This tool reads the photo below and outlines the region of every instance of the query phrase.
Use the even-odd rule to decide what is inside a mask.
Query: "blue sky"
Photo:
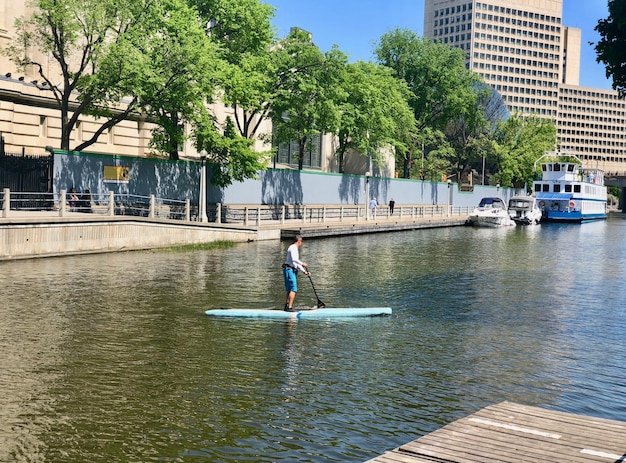
[[[314,42],[324,51],[329,50],[335,43],[352,61],[372,59],[373,44],[385,33],[397,27],[409,29],[421,36],[423,32],[423,0],[261,0],[277,9],[273,23],[280,37],[284,37],[292,26],[298,26],[312,33]],[[611,82],[606,79],[603,65],[595,62],[596,54],[590,42],[595,42],[600,38],[594,30],[599,19],[608,17],[607,0],[564,0],[563,13],[563,25],[582,29],[580,85],[588,87],[611,89]]]

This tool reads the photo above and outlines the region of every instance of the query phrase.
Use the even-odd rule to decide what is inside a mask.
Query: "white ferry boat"
[[[535,164],[535,168],[542,159],[546,158],[545,162],[541,162],[542,179],[533,182],[533,194],[536,198],[542,211],[542,220],[546,221],[579,223],[585,221],[607,219],[607,189],[604,183],[604,172],[599,169],[589,168],[583,169],[580,159],[572,155],[550,153],[543,156]]]

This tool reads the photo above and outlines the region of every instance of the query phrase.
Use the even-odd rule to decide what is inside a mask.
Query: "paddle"
[[[320,300],[317,294],[316,289],[313,283],[312,279],[310,275],[310,272],[307,272],[307,275],[310,281],[315,295],[317,299],[317,306],[318,308],[322,308],[326,307],[326,304]]]

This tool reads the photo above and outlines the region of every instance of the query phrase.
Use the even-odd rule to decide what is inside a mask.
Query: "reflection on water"
[[[626,421],[623,339],[626,305],[624,221],[610,221],[574,226],[543,226],[498,230],[455,228],[306,241],[301,251],[311,268],[320,299],[333,306],[393,306],[393,317],[334,321],[229,320],[205,318],[204,309],[220,307],[279,307],[284,299],[280,266],[287,243],[265,242],[237,245],[234,249],[196,252],[136,252],[1,263],[0,308],[0,461],[57,462],[166,461],[361,462],[488,405],[505,400]],[[307,279],[301,279],[298,303],[315,303],[315,296]]]

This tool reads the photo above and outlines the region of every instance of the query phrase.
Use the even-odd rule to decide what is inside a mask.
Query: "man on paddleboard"
[[[284,264],[283,265],[283,270],[286,294],[286,301],[284,310],[289,311],[296,311],[293,307],[294,302],[297,291],[297,279],[296,279],[298,271],[302,271],[306,275],[310,275],[307,269],[308,265],[300,260],[299,255],[299,249],[302,244],[302,235],[296,235],[292,244],[288,248]]]

